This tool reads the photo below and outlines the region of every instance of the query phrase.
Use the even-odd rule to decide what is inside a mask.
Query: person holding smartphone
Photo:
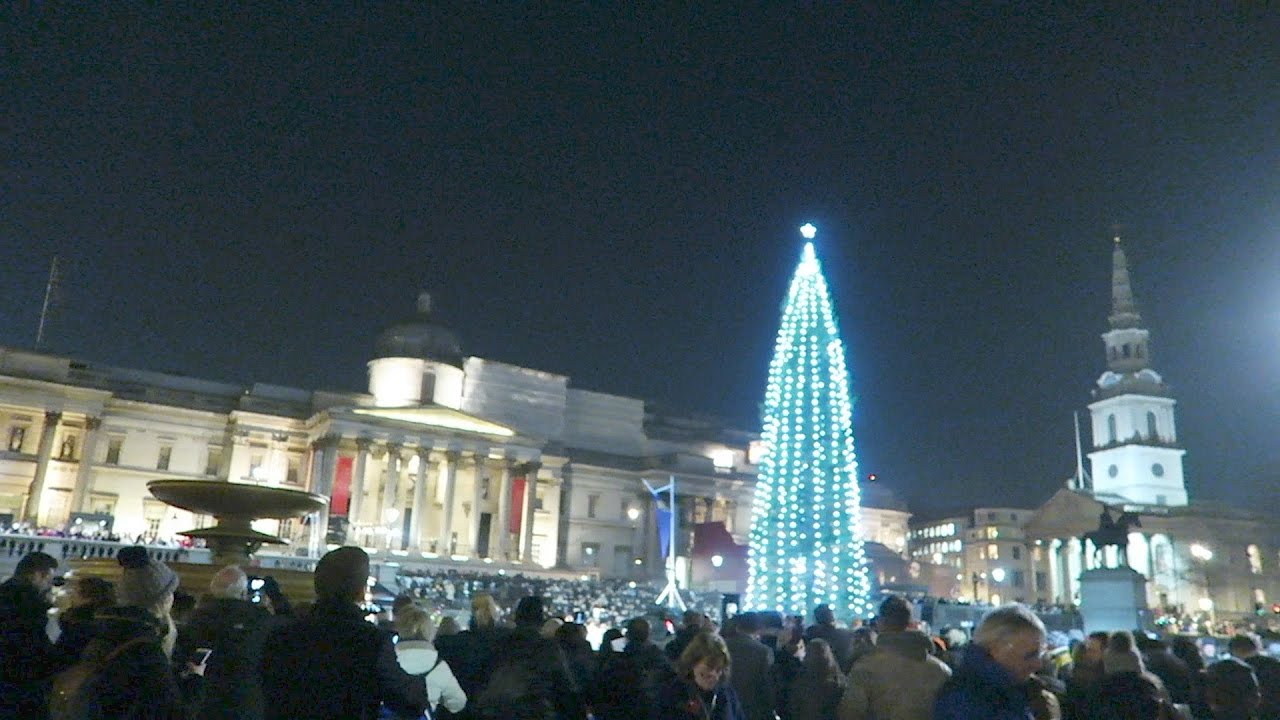
[[[175,656],[207,665],[205,696],[198,715],[201,720],[229,720],[233,718],[259,720],[265,715],[262,687],[258,668],[263,660],[267,635],[279,623],[266,608],[249,600],[252,584],[242,569],[234,565],[223,568],[211,579],[207,594],[180,632]],[[259,591],[266,581],[259,579]]]

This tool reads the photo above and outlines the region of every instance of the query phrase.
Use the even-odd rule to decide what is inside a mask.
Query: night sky
[[[802,245],[796,227],[812,220],[849,349],[861,467],[925,513],[974,504],[1035,504],[1075,471],[1071,418],[1102,371],[1113,233],[1123,235],[1158,370],[1175,389],[1192,496],[1253,504],[1280,479],[1280,29],[1276,16],[1192,4],[1157,16],[1087,8],[1006,14],[948,7],[880,11],[818,8],[648,11],[506,4],[492,10],[382,4],[336,9],[268,3],[231,9],[22,9],[0,9],[0,345],[32,346],[50,258],[61,253],[64,271],[46,348],[87,360],[226,380],[360,391],[377,330],[409,313],[418,289],[426,287],[470,354],[569,375],[573,386],[657,400],[755,429],[782,298]]]

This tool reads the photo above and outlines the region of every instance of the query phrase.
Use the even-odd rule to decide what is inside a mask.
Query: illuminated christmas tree
[[[769,374],[763,412],[763,455],[756,484],[750,540],[747,606],[805,615],[817,604],[828,604],[840,617],[870,615],[870,586],[860,527],[860,496],[851,422],[852,407],[844,345],[840,337],[831,300],[812,242],[806,242],[786,299]],[[817,232],[810,224],[800,229],[807,241]]]

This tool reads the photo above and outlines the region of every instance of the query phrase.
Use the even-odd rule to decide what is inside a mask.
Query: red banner
[[[521,531],[524,496],[526,485],[526,480],[524,476],[513,478],[511,490],[511,509],[510,516],[509,531],[514,534],[518,535]]]
[[[337,460],[333,488],[331,493],[330,508],[330,514],[344,516],[348,514],[350,499],[353,470],[353,457],[341,456]]]

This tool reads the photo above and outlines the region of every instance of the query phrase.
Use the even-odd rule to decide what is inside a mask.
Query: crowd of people
[[[812,622],[775,613],[740,613],[718,623],[699,610],[687,611],[674,635],[659,634],[642,611],[624,620],[630,608],[611,608],[616,621],[594,648],[584,625],[561,611],[611,600],[600,588],[555,579],[507,578],[505,582],[457,574],[412,578],[386,613],[367,614],[369,556],[357,547],[340,547],[321,558],[314,572],[315,602],[294,603],[269,582],[256,603],[244,570],[232,565],[217,571],[199,601],[184,609],[177,604],[178,577],[143,546],[121,550],[119,581],[75,575],[62,590],[57,613],[50,613],[50,594],[58,578],[58,559],[36,551],[22,557],[14,577],[0,585],[0,718],[68,720],[89,718],[230,719],[462,718],[470,720],[1086,720],[1280,720],[1280,662],[1266,655],[1255,637],[1242,634],[1230,639],[1227,656],[1207,665],[1197,644],[1180,636],[1168,642],[1143,633],[1094,633],[1052,653],[1044,623],[1031,609],[1017,604],[992,608],[972,632],[927,633],[912,603],[896,595],[885,598],[873,622],[841,628],[829,607],[815,607]],[[433,608],[441,597],[468,609],[466,628]]]
[[[406,569],[396,578],[401,590],[426,605],[439,611],[468,609],[471,598],[482,594],[492,596],[502,607],[514,607],[521,597],[535,596],[543,598],[548,613],[553,616],[604,625],[619,626],[628,619],[662,611],[654,604],[663,587],[651,583],[620,579],[601,579],[588,576],[572,579],[450,570],[442,572]],[[698,610],[712,617],[719,617],[719,593],[703,594],[682,590],[681,595],[686,607]]]

